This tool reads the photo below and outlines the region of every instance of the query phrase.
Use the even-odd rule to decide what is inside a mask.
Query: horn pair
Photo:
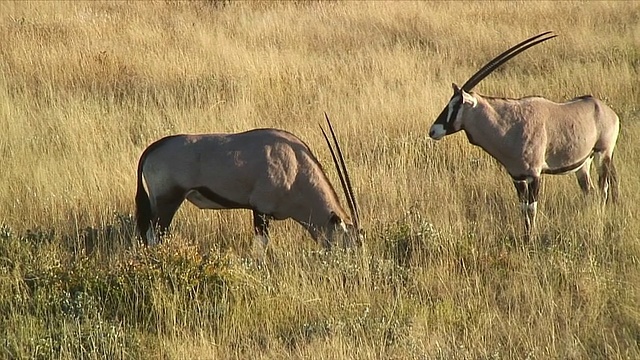
[[[321,130],[326,141],[335,165],[349,207],[355,228],[359,231],[360,230],[359,221],[359,213],[353,190],[344,160],[343,154],[331,123],[326,112],[324,114],[336,149],[335,151],[322,125],[320,125]]]
[[[556,34],[552,34],[552,31],[547,31],[527,39],[515,45],[502,53],[486,64],[465,82],[461,89],[468,92],[476,85],[487,76],[500,66],[515,56],[533,46],[557,36]]]

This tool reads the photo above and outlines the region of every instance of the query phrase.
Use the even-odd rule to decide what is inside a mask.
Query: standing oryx
[[[360,240],[357,206],[340,148],[328,118],[326,116],[343,169],[339,166],[326,134],[323,133],[331,151],[351,212],[352,219],[341,206],[337,195],[318,161],[307,145],[291,133],[275,129],[258,129],[232,134],[175,135],[162,138],[146,148],[140,158],[137,172],[136,215],[138,230],[147,245],[155,243],[158,235],[167,230],[177,210],[185,199],[202,209],[248,209],[253,211],[253,222],[256,239],[267,246],[269,220],[292,218],[306,228],[314,239],[328,248],[342,236],[347,245]]]
[[[619,131],[619,119],[615,112],[601,101],[591,96],[582,96],[564,103],[558,103],[536,96],[513,99],[490,97],[471,92],[472,88],[493,71],[511,58],[533,46],[556,36],[547,31],[521,42],[493,59],[472,76],[461,88],[453,83],[453,95],[430,129],[429,136],[437,140],[464,129],[470,143],[479,146],[503,165],[513,179],[524,214],[526,234],[528,238],[535,221],[541,174],[563,174],[575,171],[581,188],[586,194],[592,190],[589,170],[592,159],[596,154],[599,185],[606,203],[611,189],[611,197],[615,201],[617,197],[617,178],[612,161],[612,157]]]

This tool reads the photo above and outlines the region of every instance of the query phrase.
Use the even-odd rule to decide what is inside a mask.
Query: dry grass
[[[3,165],[0,180],[0,303],[3,358],[303,358],[308,359],[537,358],[640,358],[639,216],[638,169],[640,126],[640,5],[632,2],[215,2],[0,2],[0,151]],[[170,133],[239,131],[255,127],[281,127],[302,137],[327,165],[330,159],[317,126],[326,110],[342,136],[369,235],[364,250],[323,254],[303,231],[288,221],[276,223],[268,268],[259,268],[247,257],[251,235],[247,211],[205,212],[186,204],[175,219],[175,237],[156,249],[131,248],[133,199],[137,158],[148,143]],[[513,97],[537,94],[559,101],[589,93],[605,99],[621,116],[622,128],[616,159],[622,181],[622,202],[604,211],[580,194],[573,176],[544,178],[537,241],[524,245],[519,239],[521,228],[514,188],[500,166],[459,134],[437,143],[428,140],[427,130],[450,96],[450,82],[462,83],[480,65],[512,43],[550,28],[561,36],[520,56],[477,87],[480,93]]]

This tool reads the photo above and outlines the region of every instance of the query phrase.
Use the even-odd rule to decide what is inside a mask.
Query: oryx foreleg
[[[528,239],[532,230],[535,226],[535,219],[537,211],[537,202],[540,186],[540,176],[534,177],[527,177],[523,180],[514,180],[514,184],[516,188],[521,208],[525,222],[525,234]]]
[[[256,210],[253,210],[253,221],[255,237],[254,239],[254,243],[262,247],[262,249],[266,249],[269,241],[269,230],[270,216],[262,213]]]

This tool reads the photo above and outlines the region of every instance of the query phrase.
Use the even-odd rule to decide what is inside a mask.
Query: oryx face
[[[362,229],[358,229],[355,225],[351,224],[345,224],[346,230],[343,236],[343,242],[346,248],[354,247],[358,247],[362,246],[364,239],[364,233]]]
[[[326,236],[330,246],[340,246],[346,248],[359,247],[362,245],[364,237],[361,230],[356,228],[355,224],[347,223],[338,218],[336,222],[334,217],[332,220],[332,224],[327,230]]]
[[[429,132],[430,137],[435,140],[439,140],[446,136],[462,130],[462,119],[463,113],[467,107],[475,107],[477,103],[476,99],[471,95],[460,89],[456,84],[452,84],[454,94],[447,105],[440,114],[432,126]]]

